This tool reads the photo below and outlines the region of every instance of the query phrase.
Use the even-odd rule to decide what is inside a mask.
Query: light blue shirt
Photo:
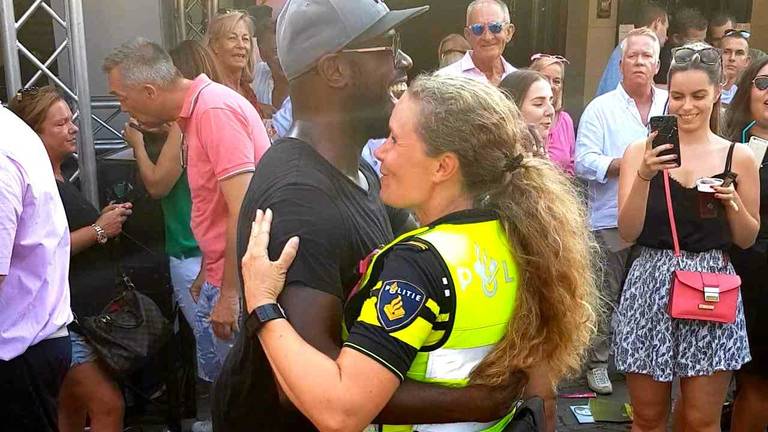
[[[287,97],[284,101],[280,109],[273,115],[272,124],[276,131],[278,137],[282,137],[286,135],[292,124],[292,102],[290,97]]]
[[[290,97],[289,97],[284,100],[282,107],[273,116],[273,126],[277,133],[277,137],[282,137],[286,135],[292,124],[292,103]],[[371,139],[366,144],[362,152],[362,158],[368,162],[380,177],[380,163],[374,156],[373,152],[387,140],[384,139]]]
[[[730,104],[738,89],[738,86],[735,84],[733,84],[730,89],[723,89],[721,92],[721,103],[726,104]]]
[[[575,171],[577,176],[587,181],[590,219],[591,229],[596,230],[617,227],[618,207],[618,177],[607,177],[608,167],[613,159],[622,157],[628,145],[647,136],[648,132],[647,125],[643,123],[635,101],[626,92],[622,85],[614,90],[596,98],[585,109],[580,120],[575,151]],[[663,115],[668,96],[667,91],[653,88],[653,98],[649,117]]]
[[[266,62],[260,61],[254,65],[254,74],[251,86],[259,102],[268,105],[272,105],[272,93],[274,89],[274,83],[271,71]]]
[[[609,58],[598,85],[595,97],[600,96],[616,89],[622,80],[622,74],[620,66],[620,61],[622,57],[622,51],[621,44],[616,46]]]

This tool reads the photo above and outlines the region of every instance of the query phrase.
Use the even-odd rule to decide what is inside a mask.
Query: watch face
[[[252,337],[256,337],[257,333],[264,324],[265,323],[274,319],[282,318],[286,318],[284,312],[278,303],[272,303],[270,304],[262,305],[253,310],[246,321],[246,326]]]

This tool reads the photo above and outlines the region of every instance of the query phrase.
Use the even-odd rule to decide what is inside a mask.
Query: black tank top
[[[670,176],[670,190],[678,236],[681,250],[692,252],[702,252],[715,249],[727,249],[731,244],[731,234],[723,205],[717,199],[714,205],[717,216],[709,218],[701,218],[699,207],[699,193],[695,187],[687,189]],[[659,249],[673,249],[673,244],[668,216],[664,186],[663,174],[659,173],[651,179],[643,229],[637,240],[637,244],[648,247]],[[731,143],[723,172],[712,177],[723,179],[727,173],[731,171],[732,157],[735,143]]]

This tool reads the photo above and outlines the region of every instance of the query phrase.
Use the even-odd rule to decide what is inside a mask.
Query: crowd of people
[[[763,431],[768,425],[768,302],[763,294],[768,274],[768,172],[768,56],[750,46],[750,34],[726,14],[708,18],[694,8],[669,11],[653,1],[641,5],[635,26],[611,53],[593,100],[585,106],[577,125],[563,106],[567,59],[557,53],[537,53],[519,70],[502,56],[516,29],[504,1],[474,0],[467,6],[465,34],[449,34],[438,44],[438,70],[409,79],[412,60],[401,48],[398,30],[430,7],[392,11],[382,2],[351,2],[341,9],[329,0],[288,0],[278,15],[268,6],[219,13],[209,21],[203,41],[184,41],[169,51],[141,37],[117,47],[102,63],[110,91],[130,118],[123,131],[147,194],[161,202],[174,301],[194,333],[198,392],[210,395],[211,413],[201,413],[192,431],[505,431],[522,425],[526,411],[539,422],[536,430],[555,430],[557,384],[583,373],[589,387],[600,395],[613,392],[608,362],[626,375],[635,431],[665,431],[671,416],[676,430],[719,430],[722,407],[735,381],[732,431]],[[0,323],[0,424],[19,431],[121,431],[125,407],[118,376],[102,360],[79,323],[100,313],[119,293],[120,257],[113,244],[133,210],[131,203],[109,203],[99,211],[62,173],[62,163],[76,151],[77,126],[65,96],[50,86],[21,90],[0,113],[0,124],[8,136],[0,145],[0,298]],[[670,308],[680,273],[740,278],[732,319],[716,321],[702,316],[679,316]],[[722,311],[727,289],[702,280],[700,309]],[[674,119],[674,133],[661,143],[653,121]],[[680,395],[672,395],[672,380],[680,379]]]

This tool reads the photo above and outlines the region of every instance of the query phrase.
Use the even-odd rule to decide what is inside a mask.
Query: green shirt
[[[177,258],[186,258],[200,256],[201,252],[195,239],[190,226],[192,204],[190,191],[186,173],[184,171],[171,190],[161,201],[163,213],[165,229],[165,250],[168,255]]]

